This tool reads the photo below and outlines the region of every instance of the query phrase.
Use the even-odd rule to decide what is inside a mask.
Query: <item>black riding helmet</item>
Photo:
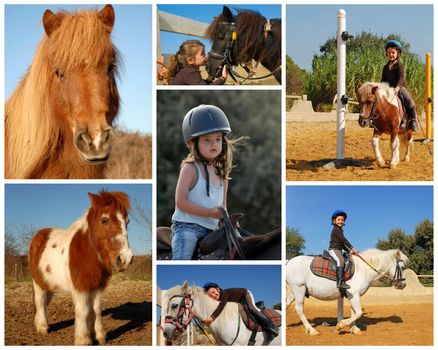
[[[184,118],[182,125],[182,130],[185,142],[187,144],[193,139],[200,136],[212,133],[221,132],[226,135],[231,132],[231,130],[228,119],[224,112],[216,106],[212,105],[205,105],[203,104],[191,109]]]

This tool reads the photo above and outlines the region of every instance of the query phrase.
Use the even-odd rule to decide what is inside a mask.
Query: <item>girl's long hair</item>
[[[181,69],[187,65],[188,58],[195,57],[197,53],[206,47],[198,40],[187,40],[182,43],[179,49],[176,54],[171,56],[170,63],[166,80],[168,84],[172,78],[176,76],[176,75]]]
[[[222,135],[222,150],[220,154],[212,161],[215,168],[218,176],[224,179],[230,179],[229,175],[234,167],[233,160],[234,153],[237,151],[237,147],[245,142],[249,137],[243,136],[233,139],[229,139],[226,135]],[[205,163],[206,161],[202,156],[199,151],[198,145],[199,141],[199,137],[192,139],[189,145],[190,152],[185,159],[181,162],[181,167],[187,163],[194,163],[195,161],[199,161]]]

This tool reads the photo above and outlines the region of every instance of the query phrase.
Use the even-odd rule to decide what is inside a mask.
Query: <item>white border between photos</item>
[[[285,111],[286,107],[285,98],[285,88],[274,86],[236,86],[230,87],[224,86],[216,87],[203,87],[203,89],[218,90],[281,90],[282,103],[281,129],[282,147],[282,202],[282,239],[283,247],[285,243],[286,217],[286,186],[333,186],[354,185],[361,186],[374,185],[383,186],[400,185],[404,186],[417,185],[434,185],[434,206],[437,202],[435,194],[436,180],[432,182],[354,182],[294,181],[285,181],[285,156],[286,124]],[[96,0],[78,0],[74,1],[62,0],[45,1],[13,0],[0,0],[0,49],[2,72],[4,72],[4,52],[5,48],[4,39],[4,4],[59,4],[61,8],[63,4],[104,4],[108,3],[124,5],[152,5],[152,62],[156,62],[156,5],[175,4],[206,4],[205,0],[129,0],[125,2],[121,0],[110,1]],[[157,131],[156,99],[158,90],[171,90],[181,88],[157,86],[156,82],[153,78],[152,87],[152,143],[153,147],[152,160],[152,179],[148,180],[69,180],[68,184],[81,183],[113,183],[152,184],[152,202],[153,228],[156,226],[156,187],[157,169],[156,165]],[[210,4],[277,4],[282,5],[282,27],[283,31],[282,42],[283,63],[285,62],[286,52],[286,5],[333,5],[358,4],[353,0],[340,1],[336,0],[327,1],[303,0],[296,1],[288,0],[240,0],[232,1],[228,0],[216,1],[212,0]],[[0,227],[4,228],[5,219],[4,204],[4,194],[5,184],[36,183],[40,184],[53,183],[65,183],[65,181],[45,180],[36,181],[4,180],[4,124],[0,122],[0,133],[1,137],[0,148],[1,155],[0,170],[2,182],[0,188],[1,204]],[[152,275],[152,344],[156,344],[156,308],[157,266],[155,246],[156,242],[153,229],[152,234],[152,256],[153,260]],[[0,282],[2,287],[0,293],[1,298],[0,313],[3,317],[0,318],[0,346],[4,345],[4,273],[0,273]],[[385,4],[403,5],[414,4],[435,4],[432,0],[426,1],[386,0]],[[238,265],[279,265],[279,261],[269,261],[258,263],[239,261]],[[5,88],[3,77],[0,84],[0,100],[4,116]],[[282,313],[283,318],[282,343],[286,347],[286,312],[283,308]],[[1,268],[4,269],[4,232],[0,239]],[[331,350],[333,346],[302,346],[299,348]],[[401,346],[400,349],[431,349],[427,346]],[[383,1],[375,0],[367,0],[366,5],[380,5]],[[434,315],[438,313],[437,298],[435,295],[434,300]],[[283,282],[282,289],[282,304],[285,305],[285,287]],[[438,326],[434,321],[434,343],[438,332]],[[434,25],[434,45],[436,49],[437,29]],[[438,267],[437,255],[434,251],[434,269]],[[232,262],[216,262],[212,261],[208,264],[235,264]],[[152,77],[156,77],[156,65],[152,64]],[[190,265],[205,264],[205,262],[194,262],[183,263]],[[437,174],[436,158],[434,153],[434,174]],[[285,265],[285,253],[283,249],[281,265]],[[167,265],[182,264],[177,262],[160,262]],[[437,18],[438,6],[434,6],[434,18]],[[436,51],[433,58],[433,66],[437,66]],[[196,90],[200,87],[185,87],[184,90]],[[387,349],[383,346],[371,346],[372,349]],[[285,281],[285,269],[282,268],[282,281]],[[283,68],[282,80],[284,83],[286,74]],[[211,347],[201,346],[196,349],[210,349]],[[435,235],[434,244],[438,242],[437,235]],[[38,346],[42,349],[50,348],[47,346]],[[434,93],[434,102],[438,94]],[[348,350],[355,346],[346,346]]]

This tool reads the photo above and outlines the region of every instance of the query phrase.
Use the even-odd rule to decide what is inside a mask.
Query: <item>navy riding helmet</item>
[[[347,218],[347,213],[345,211],[341,210],[335,210],[332,215],[331,217],[331,221],[332,223],[334,219],[339,216],[343,216],[345,221]]]
[[[217,283],[213,282],[208,282],[204,284],[203,288],[206,293],[210,288],[216,288],[221,289],[219,285]]]

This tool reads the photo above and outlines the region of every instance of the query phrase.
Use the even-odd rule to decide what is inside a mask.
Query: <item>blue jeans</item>
[[[198,239],[203,238],[213,231],[197,224],[181,222],[177,221],[173,221],[171,226],[172,232],[171,238],[172,240],[172,260],[191,260],[197,243]]]

